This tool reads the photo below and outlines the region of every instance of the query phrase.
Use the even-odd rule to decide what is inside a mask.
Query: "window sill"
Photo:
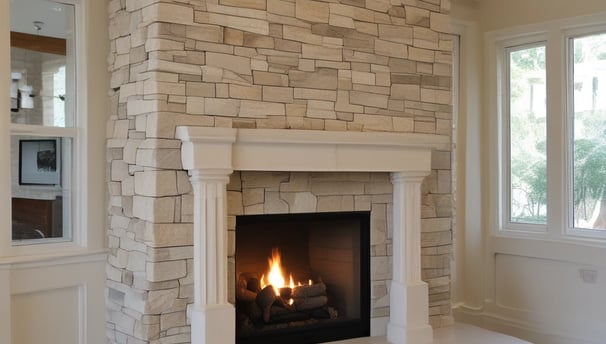
[[[106,261],[108,249],[104,248],[102,249],[81,249],[51,253],[26,255],[3,257],[0,258],[0,269],[5,269],[13,267],[25,268],[34,267],[39,267],[53,265],[75,264],[99,261]]]

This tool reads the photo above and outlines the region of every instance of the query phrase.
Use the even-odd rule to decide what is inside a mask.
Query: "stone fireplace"
[[[371,213],[370,243],[374,246],[374,255],[371,259],[371,282],[389,284],[389,310],[387,316],[373,315],[371,323],[371,335],[385,335],[393,343],[431,343],[432,333],[428,321],[428,285],[421,280],[421,243],[420,236],[421,214],[421,181],[430,173],[432,149],[445,149],[449,138],[434,135],[377,133],[332,133],[321,131],[275,130],[190,127],[178,127],[176,136],[183,141],[182,150],[183,165],[189,172],[194,194],[194,303],[189,309],[192,327],[192,343],[235,343],[235,311],[233,306],[235,291],[235,265],[233,260],[236,216],[243,214],[285,213],[367,210]],[[374,311],[381,306],[376,304],[370,308]]]
[[[228,333],[227,337],[212,344],[230,342],[234,329],[235,262],[234,253],[237,216],[318,212],[370,212],[370,326],[372,335],[387,334],[388,322],[392,337],[405,338],[397,329],[407,328],[407,333],[427,331],[427,312],[431,326],[438,327],[451,324],[450,295],[450,266],[452,241],[451,134],[453,125],[451,99],[453,38],[449,22],[450,0],[108,0],[110,51],[108,58],[110,77],[107,151],[109,196],[107,242],[110,250],[106,267],[108,341],[116,344],[185,343],[204,340],[209,326],[218,334]],[[421,301],[421,305],[404,302],[410,298]]]

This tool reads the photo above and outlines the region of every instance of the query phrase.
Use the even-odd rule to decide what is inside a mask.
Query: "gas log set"
[[[326,285],[320,277],[314,281],[310,279],[304,283],[295,283],[291,274],[287,280],[284,276],[281,264],[281,257],[278,249],[273,249],[272,257],[268,259],[269,267],[266,273],[260,276],[256,276],[250,273],[240,273],[237,280],[236,293],[238,316],[238,329],[241,334],[252,334],[264,331],[283,328],[309,325],[330,319],[338,319],[338,310],[329,305],[329,296]]]

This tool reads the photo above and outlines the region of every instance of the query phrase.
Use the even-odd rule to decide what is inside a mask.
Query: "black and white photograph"
[[[60,185],[60,152],[58,139],[44,139],[42,140],[21,140],[20,144],[19,184],[24,185]]]

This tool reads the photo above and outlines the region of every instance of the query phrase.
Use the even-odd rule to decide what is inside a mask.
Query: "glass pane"
[[[589,229],[606,229],[606,80],[606,34],[600,34],[586,37],[573,39],[574,59],[573,71],[574,75],[573,94],[574,111],[573,124],[573,217],[574,227]]]
[[[546,201],[547,192],[546,169],[546,79],[545,46],[528,47],[509,52],[509,92],[510,102],[509,106],[510,152],[510,221],[516,223],[545,224],[547,212]]]
[[[75,79],[74,38],[74,7],[45,0],[22,0],[11,2],[11,84],[10,94],[11,100],[11,123],[61,127],[73,127]]]
[[[16,241],[32,239],[55,238],[70,238],[70,218],[69,211],[71,203],[70,191],[68,185],[71,178],[71,139],[56,137],[37,137],[11,136],[11,145],[12,207],[12,239]]]

